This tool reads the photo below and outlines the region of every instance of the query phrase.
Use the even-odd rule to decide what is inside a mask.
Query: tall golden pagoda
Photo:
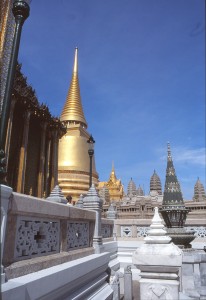
[[[109,180],[106,182],[99,182],[98,187],[98,188],[100,192],[103,187],[107,187],[109,191],[110,197],[110,201],[119,201],[123,198],[124,192],[123,186],[120,179],[117,179],[115,172],[114,165],[114,163],[112,163],[112,170],[110,174]]]
[[[72,196],[72,200],[76,201],[81,194],[87,194],[89,187],[89,181],[90,159],[88,153],[89,145],[87,142],[90,136],[87,130],[87,123],[85,118],[81,101],[80,90],[78,76],[78,50],[76,47],[75,52],[74,65],[72,77],[68,93],[64,107],[61,115],[60,120],[64,122],[67,127],[67,132],[59,141],[58,177],[59,184],[65,196],[70,195]],[[92,166],[92,181],[96,186],[98,182],[98,174],[96,171],[94,155],[93,157]]]

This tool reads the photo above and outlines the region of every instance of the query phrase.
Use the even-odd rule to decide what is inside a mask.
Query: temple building
[[[68,93],[64,107],[61,114],[60,119],[65,125],[67,129],[66,133],[59,141],[58,175],[58,181],[63,193],[65,196],[70,195],[73,201],[77,201],[81,194],[86,194],[89,188],[90,160],[88,153],[89,146],[88,141],[90,135],[87,129],[87,123],[84,114],[81,99],[78,75],[78,50],[76,47],[75,52],[74,67],[72,77]],[[98,174],[95,165],[95,159],[93,155],[92,162],[92,181],[96,186],[98,182]]]
[[[7,179],[8,185],[12,187],[14,191],[21,193],[40,197],[42,198],[47,196],[57,183],[58,142],[59,138],[64,134],[65,130],[62,124],[58,118],[52,117],[47,106],[38,102],[35,92],[30,85],[28,85],[26,77],[21,73],[21,65],[18,64],[16,70],[10,113],[7,131],[7,137],[5,150],[8,162],[7,167]]]
[[[102,191],[101,185],[105,187],[109,187],[106,182],[99,182],[99,195],[101,192],[101,197],[103,201],[103,209],[102,216],[106,217],[111,206],[115,210],[117,219],[149,219],[152,217],[155,207],[161,207],[163,200],[162,186],[160,178],[155,169],[150,179],[150,190],[146,195],[140,185],[136,189],[136,185],[132,177],[130,180],[127,187],[127,194],[124,194],[122,198],[114,201],[110,196],[110,201],[106,200],[105,195]],[[198,179],[194,187],[194,196],[192,200],[184,200],[185,207],[190,210],[188,217],[189,221],[191,219],[203,220],[205,217],[206,205],[206,201],[205,190],[203,185],[198,178]],[[178,201],[183,204],[183,198],[178,180],[177,179],[174,168],[171,155],[170,145],[168,144],[168,166],[164,192],[164,196],[166,200],[171,198],[171,201]],[[114,171],[110,174],[110,179],[116,177]],[[110,184],[111,184],[112,180],[109,180]]]
[[[101,190],[103,187],[107,187],[109,191],[110,199],[111,203],[113,201],[121,201],[121,200],[123,197],[124,193],[124,189],[120,179],[117,179],[115,172],[114,165],[113,163],[112,165],[112,170],[110,174],[109,180],[106,182],[99,182],[98,187],[99,192],[101,195]],[[107,201],[102,200],[105,202]]]

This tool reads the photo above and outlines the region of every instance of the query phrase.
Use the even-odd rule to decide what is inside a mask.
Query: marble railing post
[[[1,283],[4,283],[5,281],[5,277],[4,268],[2,263],[4,250],[5,237],[6,231],[7,219],[7,215],[9,203],[10,198],[13,190],[11,189],[13,188],[4,185],[0,185],[1,211]]]
[[[113,296],[112,300],[120,300],[120,281],[119,279],[123,277],[123,273],[122,273],[118,271],[116,271],[113,276],[110,277],[110,285],[113,291]]]
[[[85,209],[92,210],[96,212],[96,218],[94,234],[93,241],[93,245],[95,249],[95,253],[101,253],[103,249],[102,242],[101,222],[102,202],[101,198],[98,195],[96,190],[94,186],[94,184],[92,184],[92,185],[88,192],[86,197],[83,199],[84,207]]]
[[[16,100],[14,97],[11,102],[10,112],[9,121],[8,119],[7,133],[5,149],[5,153],[8,161],[8,159],[10,147],[11,135],[13,123],[13,118],[14,110],[16,102]],[[8,166],[8,162],[7,163],[7,168]]]
[[[44,182],[45,176],[44,172],[45,168],[44,169],[45,163],[45,151],[46,133],[47,124],[46,122],[42,122],[41,125],[41,130],[42,128],[41,134],[41,138],[40,155],[39,169],[38,178],[38,191],[37,193],[38,197],[42,198],[43,197],[44,187]]]
[[[137,238],[137,226],[136,225],[132,225],[132,236],[133,238]]]
[[[29,125],[31,113],[31,111],[27,110],[24,115],[24,120],[23,137],[20,151],[19,164],[18,175],[17,188],[17,192],[22,193],[24,192],[25,177],[26,169],[27,148],[28,143]]]
[[[126,266],[124,269],[124,300],[132,300],[133,298],[132,293],[133,295],[132,290],[132,277],[131,266]]]

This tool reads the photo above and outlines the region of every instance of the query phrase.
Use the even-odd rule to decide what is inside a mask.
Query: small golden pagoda
[[[110,201],[119,201],[123,198],[124,192],[123,186],[120,179],[117,179],[115,172],[114,165],[114,163],[112,163],[112,170],[110,174],[110,176],[108,182],[99,182],[98,187],[99,192],[103,187],[107,187],[109,191],[110,197]]]
[[[59,141],[58,177],[59,184],[65,196],[71,195],[73,201],[78,200],[80,195],[88,193],[89,185],[89,181],[90,159],[88,153],[89,146],[88,141],[90,135],[87,130],[87,123],[85,118],[81,101],[80,90],[78,76],[78,50],[76,47],[75,51],[75,55],[73,72],[69,90],[63,110],[61,115],[60,120],[63,121],[67,128],[67,132]],[[94,155],[93,157],[92,166],[92,181],[96,186],[98,182],[98,174],[96,171]]]

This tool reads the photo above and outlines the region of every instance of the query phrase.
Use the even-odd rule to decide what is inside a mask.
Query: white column
[[[4,283],[5,281],[5,275],[3,266],[2,262],[3,260],[4,246],[6,230],[7,220],[7,215],[9,203],[10,198],[13,190],[11,189],[13,188],[4,185],[0,185],[1,211],[1,283]]]

